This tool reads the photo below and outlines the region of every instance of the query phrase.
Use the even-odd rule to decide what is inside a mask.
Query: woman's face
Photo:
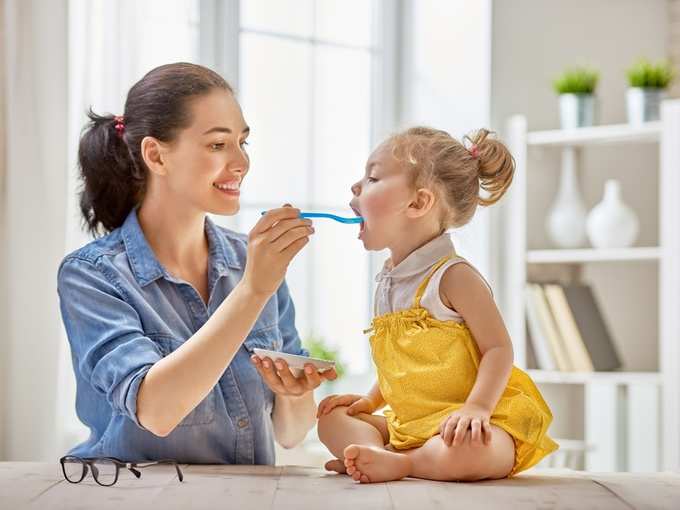
[[[388,247],[402,236],[406,225],[405,212],[412,198],[412,187],[408,177],[399,161],[393,156],[390,145],[383,144],[372,153],[367,162],[364,177],[350,188],[354,196],[350,204],[355,213],[363,217],[365,221],[361,224],[359,236],[367,250],[381,250]]]
[[[249,129],[243,117],[241,109],[232,93],[218,89],[206,95],[198,97],[190,102],[192,121],[191,125],[180,132],[176,139],[165,149],[163,157],[167,169],[165,184],[175,197],[201,211],[222,215],[234,215],[239,211],[240,189],[249,168],[249,159],[246,148]]]

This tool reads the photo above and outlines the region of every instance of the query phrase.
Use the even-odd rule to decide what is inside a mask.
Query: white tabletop
[[[65,481],[58,463],[26,463],[0,462],[0,507],[7,509],[37,508],[48,509],[142,510],[156,508],[165,509],[302,509],[311,508],[319,510],[400,509],[461,508],[467,510],[496,508],[529,509],[543,508],[614,509],[648,508],[676,510],[680,509],[680,473],[637,474],[617,473],[598,474],[565,470],[530,471],[511,479],[471,483],[449,483],[408,479],[397,482],[359,485],[344,475],[329,474],[317,468],[286,466],[182,466],[186,481],[180,483],[173,468],[166,466],[144,469],[141,480],[122,470],[118,483],[112,487],[100,487],[89,477],[76,486]]]

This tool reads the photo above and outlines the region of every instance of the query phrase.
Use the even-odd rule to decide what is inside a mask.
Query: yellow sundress
[[[437,320],[419,303],[433,274],[452,257],[448,256],[437,262],[417,289],[412,308],[376,316],[366,333],[372,332],[370,339],[373,360],[376,365],[380,390],[389,408],[384,411],[388,427],[390,444],[398,451],[421,446],[430,438],[439,433],[439,426],[445,417],[463,406],[476,380],[480,359],[479,349],[468,327],[462,322]],[[507,386],[491,416],[490,423],[500,427],[513,437],[515,445],[515,461],[511,476],[536,464],[544,457],[557,449],[558,445],[546,434],[552,419],[552,413],[531,378],[523,371],[513,366]]]

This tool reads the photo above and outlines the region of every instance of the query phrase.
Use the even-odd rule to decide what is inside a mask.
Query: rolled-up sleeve
[[[298,332],[295,326],[295,308],[286,282],[284,281],[277,291],[277,297],[279,316],[279,326],[283,340],[282,351],[287,353],[306,356],[309,356],[309,352],[302,347]]]
[[[82,379],[104,395],[115,412],[126,416],[143,429],[137,418],[137,396],[141,382],[152,365],[163,357],[155,342],[145,336],[139,316],[133,307],[126,302],[122,291],[96,264],[80,259],[66,259],[60,268],[58,275],[58,291],[62,317],[72,352],[74,368],[80,372]]]

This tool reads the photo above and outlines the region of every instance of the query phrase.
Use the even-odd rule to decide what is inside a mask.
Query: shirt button
[[[248,420],[246,419],[240,419],[238,422],[239,429],[240,428],[245,428],[248,424]]]

